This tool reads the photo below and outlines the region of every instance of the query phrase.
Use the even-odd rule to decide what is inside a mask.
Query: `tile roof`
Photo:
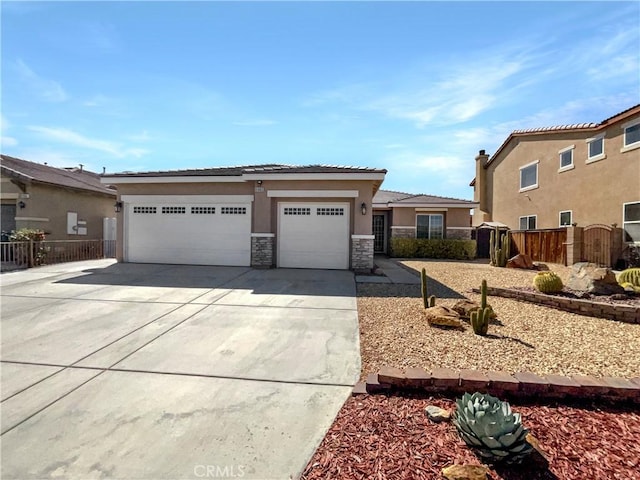
[[[122,172],[104,175],[110,177],[152,177],[175,176],[240,176],[244,174],[253,174],[257,173],[266,174],[295,173],[386,173],[386,170],[366,167],[350,166],[320,165],[297,165],[275,164],[265,164],[263,165],[255,165],[205,168],[199,169],[172,170],[164,171],[134,172]]]
[[[580,131],[591,130],[596,131],[605,128],[611,124],[624,119],[629,116],[640,112],[640,103],[615,114],[598,123],[583,123],[533,128],[528,129],[514,130],[505,140],[485,164],[485,168],[492,163],[501,151],[505,148],[512,138],[523,135],[536,134],[553,133],[571,131]],[[474,186],[474,179],[469,185]]]
[[[456,198],[422,194],[409,194],[401,192],[397,192],[384,190],[380,190],[375,194],[372,204],[390,204],[388,203],[400,204],[404,203],[409,205],[416,204],[432,205],[453,204],[458,204],[462,206],[471,206],[475,205],[475,202]]]
[[[86,170],[58,168],[21,159],[5,155],[0,155],[0,171],[5,175],[27,184],[31,182],[100,193],[116,196],[116,191],[100,183],[100,175]]]

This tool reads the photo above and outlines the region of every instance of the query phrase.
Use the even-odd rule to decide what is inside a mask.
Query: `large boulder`
[[[460,329],[464,329],[464,325],[460,320],[459,314],[450,308],[443,306],[436,306],[425,309],[425,315],[430,326],[448,327]]]
[[[531,269],[535,268],[533,262],[530,256],[526,254],[518,254],[507,261],[506,267],[509,268]]]
[[[581,262],[573,265],[571,271],[566,287],[573,290],[586,292],[597,295],[609,295],[623,293],[624,289],[617,283],[616,276],[610,268],[602,267],[593,263]]]

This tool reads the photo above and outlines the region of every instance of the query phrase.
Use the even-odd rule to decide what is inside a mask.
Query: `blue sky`
[[[492,154],[513,129],[602,120],[640,102],[640,2],[627,2],[42,2],[1,2],[2,20],[2,153],[57,166],[83,165],[94,171],[159,170],[262,163],[359,165],[387,168],[386,189],[471,199],[475,156],[480,148]]]

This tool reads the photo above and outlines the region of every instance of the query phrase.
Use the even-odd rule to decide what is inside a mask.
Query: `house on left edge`
[[[45,232],[47,240],[88,240],[105,238],[105,229],[109,223],[105,218],[110,219],[114,216],[115,190],[101,183],[99,174],[84,170],[82,166],[70,168],[58,168],[12,157],[7,155],[0,155],[0,175],[1,225],[3,241],[10,232],[22,228],[38,229]]]

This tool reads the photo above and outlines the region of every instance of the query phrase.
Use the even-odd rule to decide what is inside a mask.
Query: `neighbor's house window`
[[[532,215],[528,216],[523,216],[519,218],[519,229],[522,230],[529,230],[536,229],[537,220],[537,216],[535,215]]]
[[[573,161],[573,151],[576,145],[572,145],[566,148],[559,151],[559,161],[560,165],[559,167],[559,171],[563,171],[568,170],[574,168]]]
[[[439,239],[443,238],[443,214],[421,214],[417,215],[416,224],[417,222],[416,234],[417,238]]]
[[[539,161],[535,161],[520,168],[520,192],[525,191],[539,187],[538,186],[538,165]]]
[[[559,225],[560,227],[567,226],[571,226],[572,222],[572,211],[561,211],[559,214]]]
[[[595,137],[586,140],[588,149],[588,157],[587,162],[590,162],[600,160],[606,158],[604,151],[604,133]]]
[[[640,243],[640,202],[623,203],[623,227],[625,234],[625,242],[631,242]]]
[[[640,120],[635,120],[632,122],[624,125],[624,133],[623,150],[628,149],[640,147]]]

